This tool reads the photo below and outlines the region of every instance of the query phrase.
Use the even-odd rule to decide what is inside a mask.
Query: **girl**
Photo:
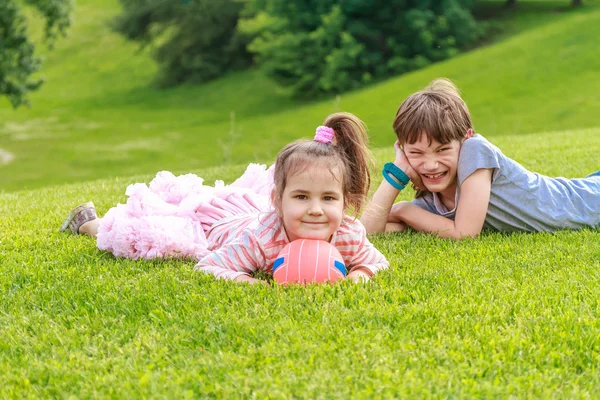
[[[384,180],[365,211],[362,220],[368,232],[399,231],[409,226],[416,230],[456,239],[476,236],[485,228],[506,232],[523,231],[554,231],[560,229],[578,229],[586,227],[600,227],[600,171],[581,179],[551,178],[531,172],[503,154],[499,149],[480,135],[474,133],[469,112],[456,87],[449,80],[437,79],[426,89],[410,96],[400,106],[393,125],[398,140],[395,144],[396,158],[394,162],[386,164],[383,170]],[[414,201],[393,204],[396,197],[410,179],[418,192]]]
[[[97,237],[99,248],[110,251],[117,256],[153,258],[168,256],[186,257],[193,256],[199,259],[196,269],[226,279],[253,283],[260,282],[251,275],[258,270],[269,273],[278,254],[288,242],[301,238],[327,240],[340,251],[349,270],[348,279],[355,281],[370,279],[375,273],[389,265],[381,253],[368,241],[364,227],[358,220],[344,215],[349,207],[357,214],[365,202],[370,182],[369,163],[371,159],[364,124],[355,116],[345,113],[330,115],[317,130],[314,140],[298,141],[288,145],[279,153],[275,165],[270,170],[251,165],[244,175],[230,186],[216,184],[214,188],[202,185],[201,179],[191,175],[176,178],[161,172],[148,188],[140,183],[129,187],[127,204],[111,209],[102,220],[96,218],[92,203],[87,203],[74,209],[63,225],[63,230]],[[170,185],[162,181],[172,182],[178,179],[182,180]]]

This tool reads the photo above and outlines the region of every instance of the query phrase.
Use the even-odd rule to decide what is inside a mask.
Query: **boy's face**
[[[457,171],[461,142],[457,140],[453,140],[449,143],[443,144],[435,140],[429,143],[429,137],[425,134],[421,134],[418,141],[412,144],[404,144],[403,149],[406,156],[413,169],[420,175],[423,184],[426,190],[439,193],[448,198],[454,199],[457,185]]]

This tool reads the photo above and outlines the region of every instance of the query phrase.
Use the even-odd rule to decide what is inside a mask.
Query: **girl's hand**
[[[244,282],[252,284],[263,284],[268,285],[268,282],[254,278],[251,277],[246,275],[240,275],[233,281],[238,282]]]
[[[356,268],[348,274],[346,279],[347,279],[355,283],[360,283],[369,281],[371,279],[370,275],[366,272],[363,271],[362,268]]]
[[[394,162],[396,166],[404,171],[408,176],[417,190],[422,190],[424,187],[420,175],[413,169],[404,152],[398,140],[394,143],[394,147],[396,155]]]

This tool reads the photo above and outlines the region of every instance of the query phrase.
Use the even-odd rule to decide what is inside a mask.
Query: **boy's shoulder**
[[[461,158],[469,158],[476,155],[480,157],[484,155],[495,158],[498,154],[502,154],[501,150],[496,146],[489,141],[483,136],[479,134],[474,134],[470,139],[465,140],[461,147]]]
[[[471,148],[483,146],[487,146],[492,145],[485,137],[480,134],[474,134],[472,137],[464,141],[463,146],[467,148],[471,147]]]

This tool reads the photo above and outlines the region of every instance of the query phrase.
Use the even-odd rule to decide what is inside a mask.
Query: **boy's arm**
[[[492,169],[479,169],[465,179],[461,186],[460,196],[454,221],[442,216],[434,214],[408,202],[402,202],[395,205],[391,215],[404,222],[416,230],[436,234],[440,237],[458,239],[477,236],[483,228],[490,198]]]
[[[390,218],[391,217],[390,213],[393,204],[400,191],[392,186],[385,180],[383,180],[365,209],[360,220],[369,234],[387,231],[386,230],[386,224],[389,222],[401,222],[395,220],[391,221]]]
[[[384,179],[370,201],[362,215],[361,221],[369,234],[382,232],[399,231],[406,229],[405,225],[391,214],[392,206],[400,191],[394,187]],[[395,141],[394,146],[396,154],[394,164],[404,172],[409,178],[415,187],[422,187],[422,183],[418,174],[414,171],[400,145],[399,141]]]

